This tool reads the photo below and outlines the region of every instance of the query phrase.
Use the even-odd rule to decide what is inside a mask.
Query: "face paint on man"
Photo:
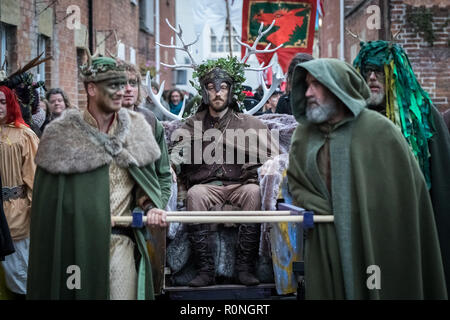
[[[227,108],[228,104],[228,100],[229,86],[226,82],[221,82],[220,87],[216,87],[213,83],[209,83],[207,84],[207,88],[210,105],[213,111],[217,112],[221,112]]]
[[[121,108],[122,104],[122,100],[126,83],[125,79],[112,79],[96,83],[97,88],[98,88],[96,101],[98,106],[103,112],[107,113],[111,113],[116,112]]]

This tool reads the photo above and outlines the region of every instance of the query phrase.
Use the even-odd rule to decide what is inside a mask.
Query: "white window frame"
[[[210,49],[212,53],[229,53],[229,42],[228,38],[229,38],[228,28],[226,28],[221,41],[219,43],[217,36],[211,30],[211,44]],[[239,44],[233,39],[237,36],[239,36],[236,31],[232,27],[232,41],[233,53],[239,51],[240,49]],[[221,50],[218,49],[221,48]]]
[[[155,30],[155,5],[154,0],[140,0],[139,5],[141,6],[140,11],[140,27],[147,32],[154,34]]]
[[[4,23],[0,23],[0,69],[2,68],[4,64],[6,59],[6,55],[7,49],[6,50],[7,45],[7,41],[6,28],[3,24]],[[6,64],[5,66],[6,70],[8,66]]]
[[[43,51],[43,54],[41,58],[46,57],[46,37],[43,35],[39,34],[38,36],[37,47],[37,55],[41,54]],[[45,71],[45,66],[46,62],[39,64],[37,67],[37,77],[38,81],[41,81],[45,82],[46,78]],[[44,88],[40,88],[40,94],[45,94]]]

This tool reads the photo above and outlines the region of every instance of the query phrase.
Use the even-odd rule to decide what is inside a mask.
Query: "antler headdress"
[[[199,40],[199,34],[193,42],[186,44],[182,36],[182,30],[179,24],[177,29],[173,27],[166,18],[166,23],[176,34],[181,42],[181,46],[174,45],[173,36],[171,39],[171,44],[167,45],[156,43],[158,45],[167,48],[171,48],[186,52],[191,62],[190,64],[178,64],[174,57],[174,65],[160,63],[166,67],[175,68],[190,68],[194,69],[194,77],[199,77],[200,85],[197,85],[192,82],[191,83],[199,92],[203,97],[204,102],[207,101],[204,83],[215,72],[217,77],[229,78],[232,83],[230,91],[230,102],[235,102],[239,109],[243,109],[237,105],[246,97],[242,92],[242,84],[245,80],[244,75],[245,70],[252,71],[262,71],[272,66],[272,63],[264,68],[264,63],[258,68],[251,68],[246,63],[250,55],[258,53],[266,53],[273,52],[279,49],[283,45],[280,45],[274,49],[270,49],[271,43],[263,50],[256,49],[259,41],[264,35],[268,33],[273,26],[275,21],[264,31],[262,22],[258,34],[258,36],[252,46],[241,42],[238,38],[234,39],[241,45],[246,47],[246,52],[244,56],[240,61],[236,57],[222,58],[215,60],[210,60],[200,65],[195,62],[189,49],[194,44]],[[179,114],[175,115],[162,106],[160,100],[165,87],[163,82],[158,93],[154,95],[150,83],[151,79],[148,72],[146,78],[147,91],[154,104],[168,117],[175,120],[181,120],[185,109],[185,98]],[[283,75],[281,68],[277,68],[273,74],[272,85],[269,90],[262,80],[264,95],[260,102],[255,107],[248,111],[244,109],[244,113],[251,114],[255,114],[265,103],[280,84],[283,79]],[[224,71],[219,73],[218,69]],[[261,72],[261,80],[263,76]]]

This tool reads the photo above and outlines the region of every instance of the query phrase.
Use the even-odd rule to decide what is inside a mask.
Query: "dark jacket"
[[[290,100],[290,95],[288,92],[280,97],[276,107],[276,113],[283,114],[288,114],[292,115],[291,105]]]
[[[198,126],[201,128],[201,134],[204,135],[206,130],[211,129],[207,126],[208,110],[203,110],[188,118],[182,128],[185,132],[189,132],[190,137],[183,142],[177,143],[172,149],[172,161],[175,166],[180,166],[181,172],[181,177],[188,187],[198,184],[206,183],[214,181],[220,181],[225,184],[234,183],[244,184],[257,182],[257,168],[263,164],[274,152],[270,135],[270,131],[265,124],[261,122],[258,118],[231,110],[226,114],[220,120],[216,128],[222,132],[221,137],[223,139],[222,150],[217,147],[219,152],[224,152],[224,163],[221,164],[214,162],[210,164],[205,164],[204,154],[210,155],[212,149],[210,145],[215,143],[215,139],[203,139],[206,141],[201,141],[202,137],[196,136],[194,128]],[[246,133],[249,140],[245,142],[240,140],[233,139],[232,135],[238,133],[232,129],[239,129],[243,130],[239,137],[243,138]],[[234,153],[233,162],[226,160],[225,151],[231,151]],[[238,155],[243,156],[245,161],[240,162]],[[176,156],[181,152],[183,153],[180,157]],[[257,135],[262,133],[264,137]],[[266,141],[261,141],[262,137]],[[250,161],[248,161],[253,159],[257,161]],[[258,141],[259,145],[255,142]]]
[[[4,261],[4,257],[15,252],[9,229],[5,215],[3,209],[3,200],[2,193],[0,193],[0,201],[1,199],[0,206],[0,261]],[[0,190],[2,187],[1,176],[0,179]]]

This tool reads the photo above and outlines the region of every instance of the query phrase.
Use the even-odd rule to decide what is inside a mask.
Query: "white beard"
[[[324,104],[313,107],[314,108],[307,106],[306,109],[306,118],[308,122],[315,124],[320,124],[328,121],[334,117],[338,112],[338,110],[335,103],[328,103]]]
[[[368,105],[371,106],[380,106],[384,104],[385,94],[384,92],[381,92],[377,93],[371,93],[370,97],[367,100]]]

